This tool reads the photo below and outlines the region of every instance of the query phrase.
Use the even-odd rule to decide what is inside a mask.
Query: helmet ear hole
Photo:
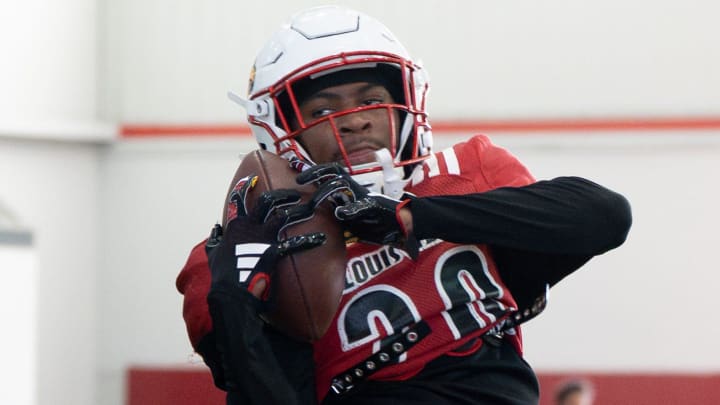
[[[290,117],[294,117],[294,112],[291,105],[288,93],[284,91],[276,96],[277,101],[280,107],[280,111],[276,114],[275,119],[275,124],[277,127],[284,128],[287,133],[291,132],[291,128],[285,128],[282,122],[281,115],[285,118],[289,125],[294,120]]]

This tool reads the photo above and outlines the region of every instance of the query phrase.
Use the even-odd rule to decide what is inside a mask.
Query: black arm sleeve
[[[208,297],[209,308],[213,321],[214,331],[203,339],[198,350],[212,371],[215,384],[220,388],[228,392],[227,405],[279,404],[285,405],[315,403],[314,371],[311,344],[293,340],[273,330],[257,316],[258,309],[254,298],[249,293],[237,290],[229,292],[218,289],[211,291]]]
[[[541,292],[546,283],[553,285],[592,258],[622,244],[626,237],[632,221],[629,203],[623,196],[588,180],[577,177],[561,177],[551,180],[538,182],[527,186],[498,188],[487,192],[466,195],[422,197],[413,199],[409,205],[413,216],[413,232],[417,239],[437,238],[456,243],[482,243],[490,246],[502,278],[519,303],[530,301]]]

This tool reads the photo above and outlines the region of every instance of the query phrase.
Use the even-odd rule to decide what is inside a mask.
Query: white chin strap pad
[[[403,168],[394,168],[392,157],[388,149],[384,148],[375,152],[376,159],[382,168],[383,180],[383,189],[382,193],[394,199],[400,199],[403,193],[404,188],[408,181],[402,179]]]
[[[395,168],[390,153],[387,149],[381,149],[375,152],[375,156],[382,169],[381,171],[376,171],[352,176],[353,179],[373,193],[383,194],[394,199],[400,199],[404,192],[404,188],[409,181],[402,178],[403,168]]]

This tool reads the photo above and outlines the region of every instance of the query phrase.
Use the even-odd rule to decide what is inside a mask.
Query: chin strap
[[[383,188],[382,193],[394,199],[400,199],[404,193],[404,189],[409,180],[404,180],[401,176],[403,173],[403,169],[394,167],[392,157],[388,149],[384,148],[375,152],[376,159],[380,164],[382,168],[383,180]]]
[[[385,195],[394,199],[401,199],[404,193],[404,189],[410,179],[402,179],[403,167],[394,167],[393,159],[388,149],[384,148],[374,152],[377,162],[383,170],[355,175],[351,176],[354,180],[372,192]]]

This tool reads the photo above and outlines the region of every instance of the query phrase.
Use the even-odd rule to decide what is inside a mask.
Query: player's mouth
[[[356,149],[348,153],[348,159],[351,165],[355,165],[360,164],[374,162],[376,159],[374,153],[377,149],[373,147],[363,147],[365,148]]]
[[[373,143],[362,142],[356,145],[347,145],[345,149],[349,163],[351,166],[368,163],[375,162],[376,160],[374,152],[382,147]],[[343,164],[346,163],[342,156],[341,152],[339,152],[336,160]]]

